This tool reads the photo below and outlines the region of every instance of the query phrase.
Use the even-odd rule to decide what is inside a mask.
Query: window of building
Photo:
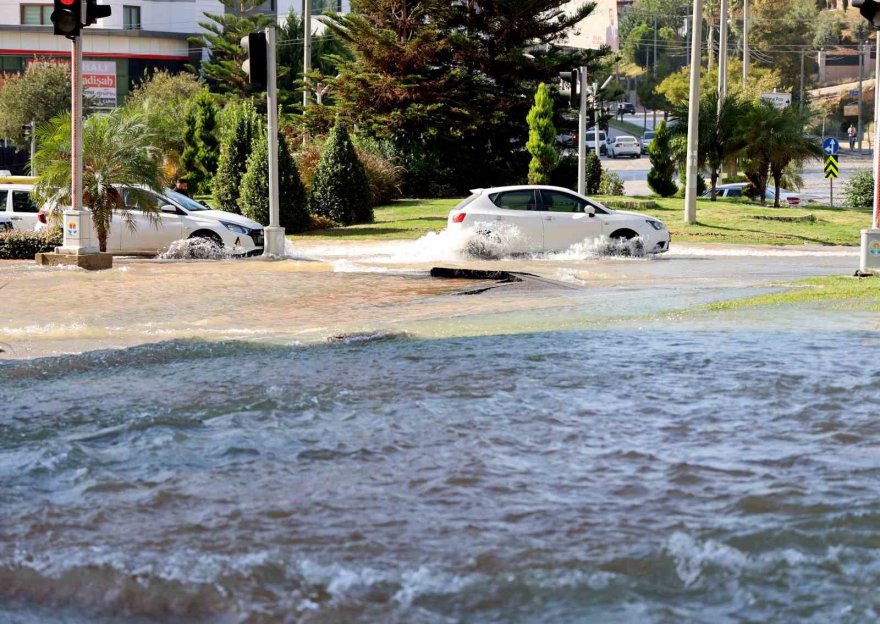
[[[141,7],[135,6],[123,6],[123,28],[126,30],[141,30]]]
[[[341,12],[342,6],[341,0],[311,0],[312,4],[311,10],[314,15],[320,14],[326,11]]]
[[[53,11],[53,4],[25,4],[21,6],[21,25],[33,25],[38,26],[51,25],[51,15]]]

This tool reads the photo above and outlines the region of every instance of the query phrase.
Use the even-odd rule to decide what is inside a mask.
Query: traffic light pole
[[[867,275],[880,273],[880,142],[880,123],[876,120],[880,120],[880,88],[875,88],[874,134],[873,153],[874,191],[872,222],[872,229],[861,229],[860,268],[857,275]],[[875,64],[875,80],[880,77],[880,32],[878,32],[877,49]]]
[[[265,228],[263,257],[284,257],[285,235],[284,227],[280,227],[279,210],[278,124],[278,111],[276,81],[276,33],[274,24],[266,27],[267,67],[267,119],[268,141],[269,189],[269,226]]]
[[[83,187],[82,96],[82,38],[78,36],[71,39],[71,164],[72,169],[70,207],[63,212],[63,246],[56,249],[56,253],[75,255],[95,254],[99,251],[93,242],[91,220],[87,211],[83,209]]]
[[[580,99],[579,106],[578,145],[578,193],[584,196],[585,192],[586,139],[587,118],[587,68],[584,66],[579,68],[578,74]]]

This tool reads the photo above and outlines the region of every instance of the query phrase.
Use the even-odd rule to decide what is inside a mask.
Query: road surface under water
[[[875,415],[880,386],[880,340],[875,317],[812,307],[695,314],[691,308],[720,299],[774,290],[780,280],[845,271],[853,254],[697,248],[657,260],[592,259],[576,256],[473,264],[524,268],[547,278],[457,295],[478,285],[428,279],[421,263],[400,261],[396,245],[370,250],[354,245],[345,250],[311,248],[313,259],[273,263],[131,263],[104,274],[38,271],[20,265],[4,271],[7,360],[0,362],[0,621],[27,623],[138,622],[817,622],[868,622],[880,618],[880,424]],[[48,304],[76,287],[75,315],[66,316]],[[27,327],[63,328],[75,335],[45,338]],[[90,344],[119,348],[44,357]],[[255,301],[240,301],[246,284]]]

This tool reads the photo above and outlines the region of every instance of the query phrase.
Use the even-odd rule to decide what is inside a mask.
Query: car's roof
[[[568,188],[548,185],[510,185],[508,186],[504,186],[496,187],[471,189],[470,192],[474,194],[489,194],[501,192],[520,190],[553,190],[577,194],[577,193]]]

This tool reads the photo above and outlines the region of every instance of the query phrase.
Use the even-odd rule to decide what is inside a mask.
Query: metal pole
[[[593,83],[593,95],[594,105],[596,108],[596,118],[594,126],[594,150],[597,158],[601,158],[599,140],[599,133],[600,119],[602,108],[599,98],[599,93],[598,83]]]
[[[72,88],[71,99],[73,108],[72,113],[71,135],[72,157],[72,173],[71,208],[75,211],[83,211],[82,200],[83,196],[82,189],[83,169],[82,122],[82,37],[77,37],[72,40],[72,61],[71,82]]]
[[[744,0],[743,3],[743,86],[746,87],[749,73],[750,53],[748,37],[749,31],[749,23],[748,8],[749,0]]]
[[[586,131],[587,101],[587,71],[586,67],[580,67],[578,78],[580,94],[579,120],[578,131],[578,191],[581,195],[585,195],[585,175],[586,153]]]
[[[803,110],[805,93],[804,91],[805,71],[805,52],[802,48],[800,58],[800,73],[799,106],[800,110]]]
[[[858,139],[858,149],[860,154],[862,151],[862,140],[863,132],[862,109],[863,83],[864,49],[865,49],[864,42],[860,42],[859,49],[858,82],[858,119],[857,123]]]
[[[35,136],[36,124],[33,120],[30,125],[31,127],[31,161],[30,174],[33,176],[37,175],[35,163],[36,138]]]
[[[656,77],[657,67],[657,18],[658,17],[654,16],[654,29],[653,52],[653,57],[652,76]]]
[[[686,223],[692,224],[696,222],[697,179],[698,173],[698,137],[700,90],[701,23],[703,0],[694,0],[693,23],[692,31],[693,31],[691,55],[688,126],[686,175],[685,208],[684,219]]]
[[[303,56],[303,63],[304,67],[303,74],[303,107],[306,108],[309,104],[309,83],[308,74],[311,68],[311,0],[303,0],[304,43]]]
[[[721,101],[725,98],[727,90],[728,50],[728,32],[729,10],[729,4],[728,0],[721,0],[720,9],[719,44],[719,57],[718,61],[719,73],[718,91],[719,109]]]
[[[878,35],[875,44],[875,101],[874,124],[873,163],[874,177],[875,181],[873,214],[872,225],[873,229],[880,229],[880,35]]]
[[[714,46],[714,24],[710,22],[709,24],[707,44],[707,71],[711,72],[713,68]]]
[[[276,33],[274,24],[266,27],[267,51],[267,116],[269,183],[269,226],[265,230],[263,255],[267,257],[276,257],[284,255],[284,228],[280,227],[279,208],[278,117],[277,91],[276,86],[277,75],[276,66]]]

